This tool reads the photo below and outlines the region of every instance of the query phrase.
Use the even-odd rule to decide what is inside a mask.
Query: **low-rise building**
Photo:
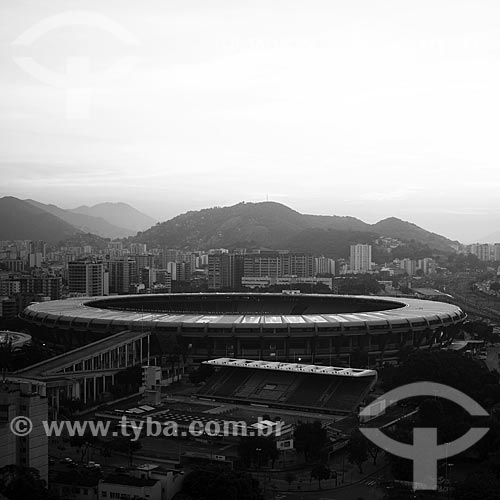
[[[156,479],[148,478],[135,477],[123,474],[115,474],[99,481],[98,488],[98,500],[141,500],[145,499],[150,500],[162,500],[162,486],[160,480]]]
[[[175,494],[181,490],[184,477],[184,472],[179,470],[162,467],[155,464],[144,464],[137,467],[135,470],[131,471],[131,475],[143,479],[158,480],[161,485],[161,500],[171,500]]]
[[[73,472],[61,472],[51,479],[49,487],[51,492],[55,493],[58,498],[68,500],[98,500],[98,486],[99,480],[97,476],[92,474],[84,475]]]

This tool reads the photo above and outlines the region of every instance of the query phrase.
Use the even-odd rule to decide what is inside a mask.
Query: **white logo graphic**
[[[359,430],[376,445],[394,455],[413,461],[413,477],[414,489],[437,489],[437,461],[460,453],[474,445],[488,432],[489,428],[471,428],[461,437],[453,442],[437,445],[437,428],[415,428],[413,434],[413,445],[411,445],[396,441],[383,433],[380,429],[363,427]],[[360,411],[360,418],[373,417],[373,408],[383,408],[404,399],[421,396],[438,396],[452,401],[465,409],[473,416],[489,416],[486,410],[464,393],[445,385],[431,382],[418,382],[397,388],[379,397],[369,406]]]
[[[68,118],[90,118],[90,102],[91,90],[102,82],[119,79],[129,73],[136,63],[137,58],[132,56],[119,58],[110,68],[98,73],[90,73],[90,57],[68,57],[66,61],[66,73],[61,74],[43,66],[31,57],[13,57],[14,61],[27,73],[43,83],[66,90],[66,114]],[[41,37],[56,29],[71,26],[83,26],[95,28],[108,32],[125,45],[138,45],[138,41],[135,36],[118,23],[98,13],[88,12],[72,11],[55,15],[44,19],[25,31],[13,41],[13,45],[29,47]]]

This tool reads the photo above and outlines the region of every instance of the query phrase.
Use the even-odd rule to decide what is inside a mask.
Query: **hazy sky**
[[[162,221],[188,209],[270,199],[307,213],[353,215],[369,222],[395,215],[464,242],[500,230],[500,147],[500,2],[494,1],[252,0],[174,0],[142,1],[1,0],[0,11],[0,194],[54,203],[66,208],[105,201],[126,201]],[[29,58],[60,80],[48,84],[38,69],[28,75],[19,58]],[[21,35],[41,21],[37,36]],[[130,67],[120,72],[113,69],[123,59]],[[87,62],[93,79],[83,76]],[[83,117],[72,116],[74,106]]]

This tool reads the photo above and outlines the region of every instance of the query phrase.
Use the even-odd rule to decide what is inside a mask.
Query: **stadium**
[[[441,344],[451,338],[456,326],[466,318],[466,314],[454,304],[407,298],[316,294],[210,293],[182,293],[76,298],[30,304],[23,312],[21,318],[35,325],[76,335],[88,332],[105,337],[125,330],[149,331],[159,337],[173,337],[193,362],[197,363],[216,358],[231,358],[274,361],[288,363],[351,364],[351,357],[361,353],[365,355],[364,366],[375,367],[398,359],[398,353],[405,347],[423,348]]]

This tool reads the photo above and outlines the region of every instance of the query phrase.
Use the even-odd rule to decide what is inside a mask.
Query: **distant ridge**
[[[218,207],[188,212],[156,225],[145,231],[140,233],[132,240],[146,243],[152,246],[167,246],[179,248],[204,249],[222,247],[263,247],[287,249],[302,247],[306,248],[316,241],[322,242],[316,249],[323,248],[324,255],[340,253],[339,242],[340,240],[343,254],[350,243],[363,242],[368,243],[380,236],[392,237],[407,242],[413,241],[431,248],[437,251],[452,252],[456,243],[443,236],[425,230],[414,224],[393,217],[382,220],[375,224],[368,224],[354,217],[331,216],[302,214],[282,204],[274,202],[262,202],[260,203],[240,203],[227,207]],[[332,245],[337,246],[337,251],[332,251]]]
[[[117,226],[113,224],[101,217],[97,217],[64,209],[52,204],[44,204],[34,200],[28,199],[27,202],[58,217],[80,230],[86,233],[91,233],[102,237],[117,238],[121,238],[135,235],[137,231],[132,230]]]
[[[0,239],[5,240],[27,239],[38,240],[43,240],[50,243],[55,243],[73,236],[80,231],[69,223],[50,213],[37,207],[26,201],[20,200],[14,197],[4,197],[0,199]]]
[[[32,200],[20,200],[14,197],[0,198],[0,239],[42,239],[50,243],[57,243],[63,240],[79,240],[84,235],[106,238],[129,237],[130,241],[145,242],[151,247],[155,246],[187,249],[232,248],[242,247],[253,248],[286,249],[326,255],[339,258],[348,255],[349,245],[353,243],[373,243],[380,236],[396,238],[422,251],[453,252],[458,243],[409,222],[391,217],[370,225],[354,217],[302,214],[284,205],[275,202],[241,203],[227,207],[219,207],[187,212],[164,222],[155,224],[155,220],[124,203],[105,203],[89,207],[83,206],[73,210],[66,210]],[[130,226],[143,227],[145,223],[149,228],[132,236],[136,232]],[[123,220],[128,217],[127,225],[118,226],[113,221]]]
[[[106,202],[91,206],[80,206],[69,211],[75,214],[81,214],[104,219],[109,223],[119,228],[124,228],[134,234],[139,231],[145,230],[157,222],[155,219],[143,213],[126,203],[120,202]]]
[[[60,241],[72,239],[76,235],[80,235],[77,240],[83,235],[89,235],[84,239],[91,240],[93,235],[99,238],[108,238],[112,239],[130,237],[138,233],[136,227],[143,229],[149,227],[157,221],[125,203],[104,203],[91,207],[80,207],[74,210],[63,209],[53,204],[45,204],[32,199],[22,200],[9,196],[0,198],[0,239],[8,240],[17,239],[41,239],[50,243],[59,243]],[[115,225],[112,221],[127,219],[126,226]],[[99,213],[102,215],[91,215],[91,213]]]

